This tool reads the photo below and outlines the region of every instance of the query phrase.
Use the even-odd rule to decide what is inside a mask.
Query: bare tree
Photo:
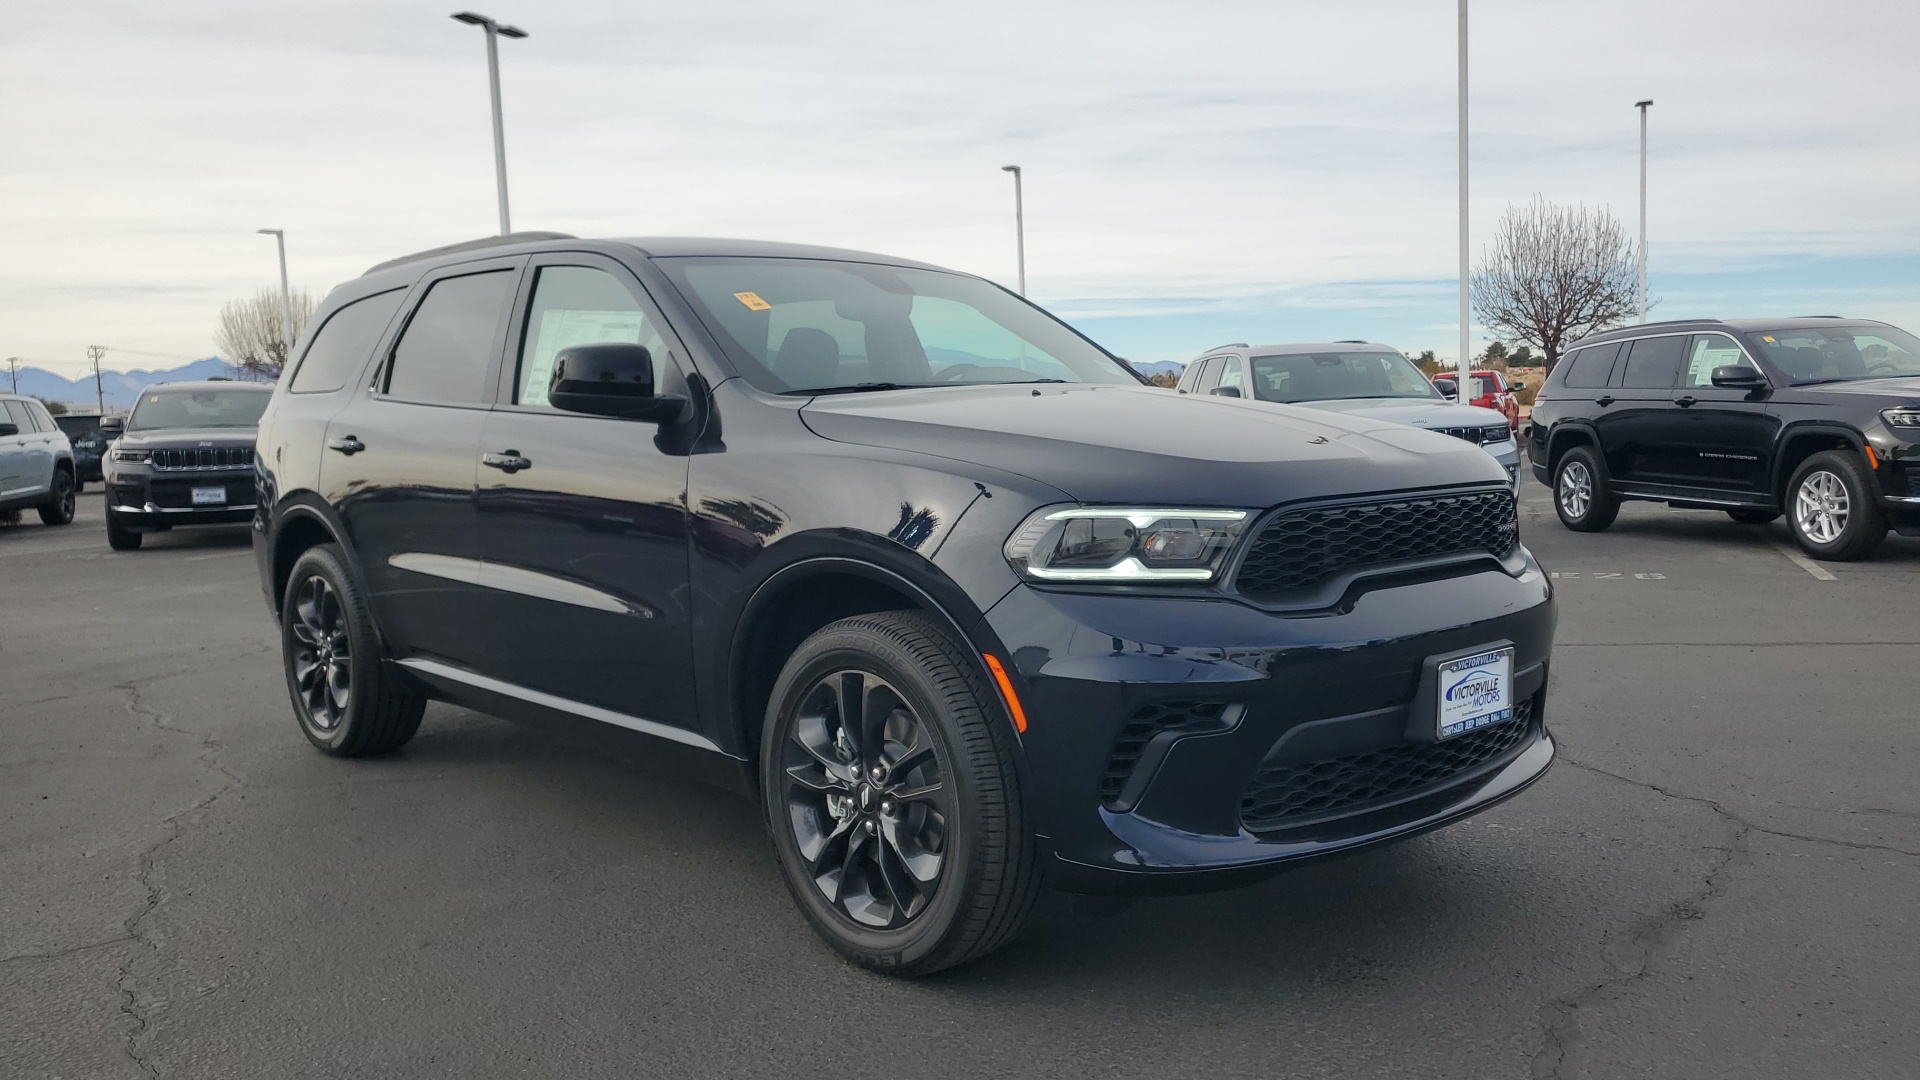
[[[229,302],[221,309],[215,343],[223,356],[246,378],[270,381],[277,379],[287,361],[292,342],[288,340],[281,295],[272,289],[261,289],[255,296]],[[315,298],[303,289],[291,292],[294,340],[317,306]]]
[[[1634,246],[1618,219],[1604,209],[1556,206],[1537,196],[1525,206],[1510,206],[1470,283],[1474,309],[1483,327],[1542,350],[1546,367],[1551,371],[1566,345],[1590,333],[1618,324],[1635,312],[1637,275]]]

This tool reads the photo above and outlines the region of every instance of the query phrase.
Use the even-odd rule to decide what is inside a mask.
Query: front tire
[[[1768,524],[1782,516],[1779,512],[1756,510],[1730,510],[1726,512],[1734,522],[1742,524],[1759,525]]]
[[[283,667],[296,718],[306,738],[323,753],[344,758],[388,753],[409,741],[418,729],[427,698],[388,665],[365,598],[346,569],[341,549],[330,544],[307,549],[297,560],[289,576],[281,609]]]
[[[903,976],[924,975],[978,958],[1012,941],[1029,915],[1040,886],[1035,840],[1027,826],[1014,767],[1012,734],[967,651],[934,622],[918,612],[887,612],[846,618],[814,633],[788,658],[772,691],[761,746],[763,806],[780,867],[794,898],[818,934],[841,955],[863,967]]]
[[[1573,531],[1586,532],[1604,531],[1617,518],[1620,502],[1607,491],[1604,470],[1593,450],[1585,446],[1576,446],[1566,451],[1559,461],[1554,474],[1554,500],[1556,511],[1564,526]]]
[[[1856,454],[1840,451],[1825,451],[1809,457],[1795,472],[1787,490],[1788,522],[1797,542],[1812,557],[1832,561],[1850,561],[1868,557],[1885,541],[1888,525],[1872,481]]]
[[[49,500],[38,507],[39,517],[45,525],[59,526],[71,523],[75,515],[75,504],[76,491],[73,473],[64,468],[56,468]]]
[[[112,510],[107,510],[106,515],[106,530],[108,542],[111,549],[117,551],[131,551],[140,549],[143,535],[126,527]]]

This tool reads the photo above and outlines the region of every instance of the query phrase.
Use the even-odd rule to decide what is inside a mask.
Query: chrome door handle
[[[365,444],[352,435],[349,435],[329,441],[328,448],[348,456],[355,454],[366,449]]]
[[[1697,398],[1690,395],[1685,395],[1676,399],[1676,404],[1683,408],[1688,408],[1697,403]]]
[[[532,464],[531,460],[519,454],[517,450],[510,449],[503,452],[493,452],[483,453],[480,460],[483,465],[501,470],[510,474],[517,471],[530,468]]]
[[[1611,405],[1616,400],[1611,396],[1604,395],[1595,399],[1595,403],[1603,407]]]

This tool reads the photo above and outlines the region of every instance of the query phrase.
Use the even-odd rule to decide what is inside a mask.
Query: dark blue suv
[[[261,583],[282,627],[286,678],[300,730],[321,751],[346,757],[394,750],[414,735],[428,697],[530,721],[596,721],[630,732],[704,776],[758,800],[792,895],[822,937],[856,963],[909,975],[935,971],[995,949],[1016,935],[1042,888],[1123,895],[1230,887],[1296,862],[1414,835],[1493,805],[1541,777],[1554,753],[1542,722],[1554,617],[1551,585],[1518,539],[1514,496],[1498,463],[1470,443],[1382,421],[1155,389],[1066,325],[991,282],[896,258],[814,247],[688,239],[599,241],[520,233],[378,265],[325,300],[259,425],[256,543]]]

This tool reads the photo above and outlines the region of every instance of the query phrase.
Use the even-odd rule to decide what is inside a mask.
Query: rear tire
[[[1879,501],[1877,488],[1856,454],[1846,451],[1825,451],[1809,457],[1795,472],[1785,494],[1790,527],[1798,544],[1812,557],[1832,561],[1852,561],[1870,556],[1885,540],[1889,526]]]
[[[116,551],[131,551],[140,549],[142,541],[142,534],[129,529],[119,520],[119,516],[109,509],[106,513],[106,532],[110,548]]]
[[[978,958],[1011,942],[1029,916],[1040,888],[1037,846],[1025,818],[1013,761],[1014,739],[991,688],[976,673],[970,653],[921,613],[896,611],[857,616],[831,624],[809,637],[786,662],[771,694],[762,740],[760,769],[764,809],[780,868],[798,905],[821,937],[845,958],[866,968],[902,976],[921,976]]]
[[[1591,447],[1577,446],[1566,451],[1557,464],[1554,475],[1554,502],[1557,513],[1564,526],[1574,531],[1587,532],[1603,531],[1613,523],[1619,511],[1620,502],[1607,491],[1604,468]]]
[[[1771,523],[1782,516],[1780,512],[1755,510],[1730,510],[1726,512],[1732,520],[1740,524],[1761,525]]]
[[[53,479],[52,490],[49,500],[38,507],[38,514],[45,525],[59,526],[71,523],[75,515],[75,503],[76,489],[73,473],[65,468],[56,468]]]
[[[341,549],[329,544],[310,548],[298,558],[289,576],[281,608],[283,666],[295,715],[303,734],[315,747],[332,756],[355,757],[387,753],[408,742],[418,730],[427,698],[388,663],[367,602],[347,569]]]

